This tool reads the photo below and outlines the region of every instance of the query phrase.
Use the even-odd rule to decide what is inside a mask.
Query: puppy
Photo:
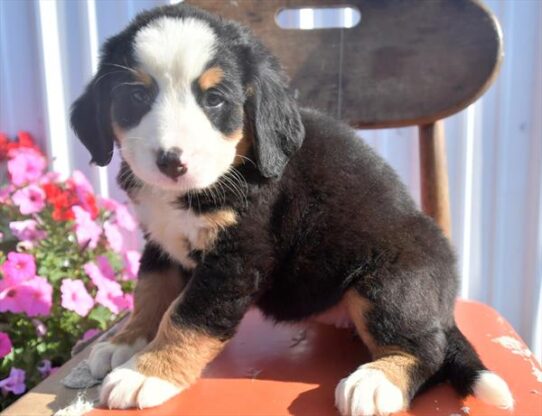
[[[123,160],[118,182],[132,200],[146,237],[132,316],[124,329],[109,342],[98,344],[89,356],[92,375],[104,378],[100,401],[110,408],[149,407],[159,405],[195,382],[204,367],[223,349],[250,306],[256,306],[268,317],[276,321],[293,322],[321,315],[332,308],[343,307],[374,358],[338,383],[335,400],[342,415],[383,415],[406,409],[417,390],[447,379],[461,395],[473,394],[499,407],[511,408],[514,401],[504,380],[488,371],[454,322],[453,312],[458,283],[454,255],[447,240],[430,218],[419,212],[395,173],[349,127],[318,112],[298,107],[278,62],[246,28],[183,4],[158,8],[140,15],[123,31],[104,43],[98,73],[72,107],[71,124],[97,165],[108,165],[116,144]]]

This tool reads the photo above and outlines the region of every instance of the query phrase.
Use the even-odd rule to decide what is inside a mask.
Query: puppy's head
[[[260,173],[268,178],[280,176],[291,155],[301,146],[304,132],[297,106],[288,89],[287,81],[275,59],[244,28],[185,5],[176,5],[154,10],[141,15],[125,30],[104,44],[98,72],[72,108],[71,122],[77,135],[92,155],[92,161],[103,167],[110,162],[115,141],[134,173],[143,181],[159,187],[184,191],[205,188],[213,184],[235,164],[254,159]]]

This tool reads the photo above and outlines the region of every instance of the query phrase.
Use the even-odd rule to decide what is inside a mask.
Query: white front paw
[[[143,338],[139,338],[134,344],[117,344],[109,342],[101,342],[95,345],[92,350],[88,359],[89,366],[92,376],[98,379],[102,378],[114,368],[126,362],[136,353],[145,347],[147,343]]]
[[[388,379],[382,371],[364,366],[362,366],[349,376],[341,380],[336,389],[335,394],[335,400],[336,406],[343,416],[382,416],[403,410],[404,406],[404,401],[402,393],[400,389]]]
[[[134,359],[132,359],[121,367],[114,370],[104,379],[100,393],[100,403],[110,408],[124,409],[136,407],[141,409],[160,405],[182,391],[182,389],[165,380],[155,377],[144,375],[136,370]]]

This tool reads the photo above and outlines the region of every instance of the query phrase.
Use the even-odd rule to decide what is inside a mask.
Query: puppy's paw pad
[[[102,378],[114,368],[126,362],[136,353],[146,346],[146,341],[143,339],[138,339],[133,345],[125,344],[117,344],[109,342],[101,342],[95,345],[92,350],[88,359],[89,366],[92,376],[98,379]]]
[[[400,389],[390,381],[382,371],[363,366],[339,383],[335,392],[335,403],[340,412],[344,416],[381,416],[388,415],[403,410],[405,405],[402,393]]]
[[[165,402],[177,394],[181,392],[181,388],[159,378],[146,376],[135,370],[134,361],[133,359],[123,366],[114,370],[104,380],[100,394],[100,403],[111,409],[144,408],[157,406]]]

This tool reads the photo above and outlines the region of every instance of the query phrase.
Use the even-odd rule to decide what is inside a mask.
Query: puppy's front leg
[[[233,336],[238,325],[252,301],[256,289],[255,280],[233,276],[225,272],[202,267],[196,271],[187,288],[169,308],[162,318],[156,337],[148,346],[122,366],[114,370],[104,381],[100,395],[101,403],[111,408],[148,407],[159,405],[178,393],[195,381],[200,375],[205,366],[221,351],[227,341]]]

